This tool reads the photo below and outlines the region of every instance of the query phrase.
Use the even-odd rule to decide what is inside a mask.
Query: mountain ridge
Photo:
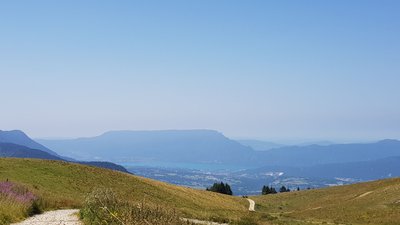
[[[59,160],[63,160],[62,158],[55,156],[44,151],[30,148],[26,146],[14,144],[15,143],[10,143],[0,142],[0,157],[4,157],[23,158],[35,158],[40,159]]]
[[[105,161],[78,161],[74,159],[58,155],[58,154],[53,151],[29,138],[29,136],[20,130],[14,130],[10,131],[0,131],[0,157],[25,158],[30,158],[52,160],[56,160],[70,162],[92,166],[110,169],[127,173],[131,173],[127,169],[120,165],[113,163]],[[39,149],[34,148],[38,147]],[[26,144],[30,146],[26,146]]]
[[[181,162],[192,163],[233,164],[256,168],[267,165],[280,166],[305,166],[323,164],[352,162],[373,160],[393,156],[400,156],[400,141],[393,139],[382,140],[374,143],[362,143],[302,146],[285,146],[278,148],[273,148],[266,151],[257,151],[225,136],[220,132],[212,130],[201,129],[199,130],[166,130],[144,131],[110,131],[94,137],[62,140],[47,140],[39,139],[38,142],[65,155],[83,160],[91,160],[106,159],[115,162],[155,162],[159,161],[177,163]]]
[[[385,139],[372,143],[362,143],[340,144],[327,145],[291,146],[273,149],[262,153],[266,160],[264,162],[269,165],[280,166],[309,166],[322,164],[341,163],[373,160],[395,156],[400,156],[400,141],[395,139]]]
[[[340,163],[324,164],[304,167],[274,166],[266,166],[253,169],[250,169],[237,172],[238,173],[263,174],[273,172],[283,172],[286,176],[297,177],[303,177],[315,179],[323,179],[348,178],[356,180],[362,180],[364,181],[381,179],[400,176],[400,156],[393,156],[380,159],[376,159],[367,161],[363,161]]]
[[[142,160],[166,160],[180,162],[222,163],[233,162],[239,163],[244,159],[254,157],[248,154],[252,149],[227,138],[221,133],[217,131],[201,129],[203,130],[169,130],[147,131],[110,131],[96,137],[65,140],[42,140],[38,139],[37,141],[59,152],[68,156],[80,159],[94,159],[94,157],[113,159],[111,161]],[[235,157],[239,154],[240,158]]]
[[[44,146],[39,143],[38,143],[33,140],[21,130],[12,130],[8,131],[0,130],[0,142],[7,143],[13,143],[18,145],[22,145],[28,147],[32,149],[35,149],[43,151],[55,156],[60,157],[57,153]]]

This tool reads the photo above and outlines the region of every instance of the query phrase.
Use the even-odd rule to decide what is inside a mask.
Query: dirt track
[[[46,212],[29,218],[22,222],[13,224],[11,225],[82,225],[82,224],[79,220],[77,213],[80,211],[76,209],[68,209],[66,210],[58,210]]]
[[[251,199],[246,199],[248,200],[250,204],[249,207],[249,211],[255,211],[255,201]]]

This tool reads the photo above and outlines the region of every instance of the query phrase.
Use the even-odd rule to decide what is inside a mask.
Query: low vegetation
[[[87,196],[83,207],[80,211],[80,215],[85,224],[96,224],[119,225],[140,225],[144,224],[159,225],[187,225],[191,223],[182,220],[180,215],[174,208],[153,205],[149,203],[142,202],[138,203],[134,203],[124,200],[110,189],[100,188],[96,189]]]
[[[40,212],[39,204],[40,200],[39,198],[25,187],[21,185],[12,182],[6,181],[0,181],[0,224],[7,224],[13,221],[15,221]]]

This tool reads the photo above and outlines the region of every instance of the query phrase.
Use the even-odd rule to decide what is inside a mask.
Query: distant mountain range
[[[284,175],[290,177],[299,177],[315,179],[335,179],[348,178],[356,180],[373,180],[394,177],[400,177],[400,156],[374,160],[353,162],[327,164],[301,167],[279,166],[266,166],[254,169],[250,169],[238,172],[236,174],[250,174],[255,175],[268,174],[272,171],[276,171],[283,172]]]
[[[236,141],[245,146],[246,146],[250,147],[257,151],[267,151],[271,149],[278,148],[286,146],[285,145],[272,142],[256,140],[238,140]]]
[[[96,137],[65,140],[36,140],[40,143],[51,148],[61,154],[83,160],[104,159],[116,162],[155,161],[197,163],[236,164],[241,164],[251,162],[256,159],[252,148],[244,146],[237,142],[229,139],[217,131],[207,130],[166,130],[162,131],[116,131],[108,132]]]
[[[125,162],[158,161],[177,163],[207,163],[233,165],[241,165],[251,168],[266,166],[279,166],[302,167],[325,164],[355,162],[374,160],[396,156],[400,156],[400,141],[394,140],[385,140],[374,143],[358,144],[343,144],[296,146],[287,146],[270,149],[266,151],[255,151],[248,142],[240,142],[229,139],[219,132],[211,130],[166,130],[162,131],[112,131],[96,137],[61,140],[36,140],[40,143],[56,151],[60,154],[83,160],[110,160],[114,162]],[[242,145],[247,143],[248,146]]]
[[[105,161],[76,161],[75,163],[86,165],[103,168],[114,170],[126,173],[131,173],[124,167],[120,165],[113,163]]]
[[[115,170],[123,172],[129,173],[125,168],[119,165],[110,162],[98,161],[79,161],[69,158],[61,156],[44,146],[36,142],[30,138],[23,132],[18,130],[8,131],[0,131],[0,157],[25,158],[32,158],[52,160],[70,161],[76,163],[94,166],[104,168]]]
[[[127,172],[125,168],[114,163],[123,163],[132,167],[143,162],[147,162],[154,167],[165,165],[170,168],[179,164],[179,168],[194,169],[189,167],[200,164],[203,170],[215,171],[214,167],[221,169],[230,170],[234,177],[244,177],[258,184],[266,181],[266,177],[271,181],[284,181],[288,179],[300,180],[304,178],[313,184],[339,179],[348,179],[346,183],[364,180],[370,180],[400,176],[400,140],[384,140],[373,143],[351,144],[333,144],[325,143],[321,145],[314,144],[305,146],[281,146],[277,144],[253,140],[237,141],[229,139],[219,132],[211,130],[164,130],[162,131],[111,131],[95,137],[61,140],[37,140],[39,144],[32,140],[21,131],[0,131],[0,157],[37,158],[68,161]],[[240,166],[247,169],[236,174],[237,168],[230,165]],[[284,175],[277,178],[272,177],[282,171]],[[186,167],[181,167],[182,163]]]
[[[301,167],[325,164],[340,163],[354,162],[374,160],[396,156],[400,156],[400,141],[396,140],[383,140],[375,143],[351,144],[336,144],[324,146],[319,145],[299,146],[291,146],[274,149],[264,152],[260,152],[259,155],[265,165],[276,166],[282,166]]]
[[[23,132],[19,130],[5,131],[0,130],[0,143],[12,143],[28,147],[29,148],[43,151],[55,156],[59,156],[57,153],[40,144],[36,142],[30,138]]]
[[[40,150],[34,149],[24,146],[11,143],[1,143],[0,141],[0,157],[4,157],[23,158],[37,158],[41,159],[58,160],[62,160],[61,158],[56,156]]]
[[[318,145],[322,146],[326,146],[335,144],[334,142],[328,141],[308,141],[304,142],[294,141],[288,141],[288,143],[283,143],[285,144],[266,141],[257,140],[251,139],[246,139],[242,140],[235,140],[238,142],[243,145],[250,147],[257,151],[267,151],[273,149],[285,147],[302,146]]]
[[[371,180],[387,178],[392,177],[400,177],[400,156],[397,157],[391,157],[375,160],[366,161],[360,162],[355,162],[341,163],[321,165],[310,167],[302,168],[299,170],[292,171],[293,176],[295,174],[315,178],[350,178],[366,180]]]

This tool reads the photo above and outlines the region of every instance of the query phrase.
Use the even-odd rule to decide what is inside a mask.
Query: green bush
[[[28,215],[31,216],[42,213],[41,200],[39,199],[35,200],[34,200],[28,209],[27,212]]]

